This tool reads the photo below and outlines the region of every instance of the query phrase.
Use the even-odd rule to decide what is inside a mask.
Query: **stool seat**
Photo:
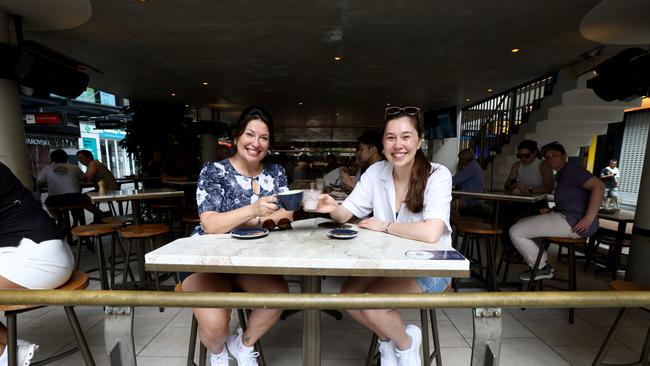
[[[569,245],[573,244],[575,245],[586,244],[586,238],[579,238],[573,239],[575,238],[555,237],[544,237],[541,239],[554,243]]]
[[[168,233],[170,231],[170,227],[168,225],[160,224],[146,224],[142,225],[138,225],[125,228],[122,228],[119,232],[122,237],[131,239],[132,238],[147,238]]]
[[[614,281],[610,283],[610,289],[618,291],[650,291],[650,284],[646,283],[642,283],[631,281]]]
[[[179,208],[182,206],[178,203],[155,203],[150,205],[150,207],[153,209],[164,209]]]
[[[458,231],[469,233],[485,235],[501,235],[503,231],[501,228],[498,228],[490,224],[479,222],[475,222],[471,223],[466,223],[458,224]]]
[[[468,224],[479,223],[483,221],[480,217],[472,216],[467,216],[459,215],[455,214],[457,215],[451,215],[450,217],[450,221],[451,225],[455,225]]]
[[[113,223],[111,224],[95,224],[78,226],[72,229],[72,235],[79,237],[84,237],[101,236],[110,234],[114,232],[122,226],[118,223]]]
[[[74,271],[68,281],[59,287],[54,290],[81,290],[87,288],[89,282],[88,275],[85,273],[77,271]],[[29,309],[41,307],[41,305],[0,305],[0,311],[4,312],[7,311],[12,311]]]
[[[182,220],[187,223],[192,223],[196,224],[200,223],[200,218],[198,215],[194,214],[183,214],[182,216]]]
[[[112,224],[113,223],[125,224],[133,222],[134,220],[132,215],[123,215],[119,216],[111,216],[102,218],[102,223]]]

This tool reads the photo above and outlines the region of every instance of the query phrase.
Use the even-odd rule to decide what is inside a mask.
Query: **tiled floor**
[[[590,365],[617,313],[617,309],[577,309],[575,325],[568,324],[568,312],[564,309],[504,309],[502,318],[503,334],[501,353],[501,365],[547,366],[552,365]],[[189,336],[191,313],[190,309],[168,308],[162,313],[156,308],[137,308],[134,329],[138,366],[185,365]],[[341,322],[322,314],[322,366],[362,365],[368,349],[371,333],[345,315]],[[40,344],[38,359],[46,357],[74,344],[74,340],[61,308],[49,307],[19,315],[19,336]],[[472,318],[470,309],[438,309],[438,322],[444,366],[469,365],[471,356],[472,335]],[[262,340],[263,348],[268,365],[301,365],[301,314],[296,314],[287,319],[279,321]],[[622,363],[634,361],[638,356],[650,322],[650,313],[636,309],[631,312],[607,358],[607,362]],[[103,338],[104,324],[102,308],[78,307],[77,312],[97,365],[108,365]],[[608,289],[609,275],[595,276],[591,270],[586,272],[579,271],[578,288],[585,290]],[[83,365],[81,355],[77,353],[52,364],[57,365]],[[341,278],[327,278],[324,283],[324,291],[336,292],[340,284]],[[410,323],[419,323],[419,313],[415,310],[403,310],[404,319]],[[523,267],[516,266],[510,271],[513,279]],[[564,265],[558,265],[558,273],[567,273]],[[85,263],[93,257],[88,253],[84,253]],[[237,325],[235,316],[231,325],[234,330]],[[91,288],[98,288],[97,282],[91,282]]]

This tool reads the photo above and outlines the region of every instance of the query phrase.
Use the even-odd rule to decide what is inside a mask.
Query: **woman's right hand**
[[[327,214],[332,212],[336,210],[339,205],[333,197],[327,194],[319,194],[318,205],[315,210],[309,210],[310,212],[323,213]]]
[[[260,198],[252,205],[253,211],[255,217],[264,217],[270,215],[280,209],[277,203],[278,200],[276,196],[265,196]]]

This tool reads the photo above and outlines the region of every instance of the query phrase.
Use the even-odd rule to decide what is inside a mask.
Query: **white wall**
[[[457,158],[459,146],[459,138],[446,138],[448,139],[433,140],[429,147],[431,154],[433,162],[439,163],[445,166],[455,175],[457,164]]]

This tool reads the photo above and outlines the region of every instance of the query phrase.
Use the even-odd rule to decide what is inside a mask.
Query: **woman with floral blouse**
[[[279,221],[283,219],[292,219],[293,213],[278,207],[276,193],[288,190],[286,172],[280,165],[264,163],[271,142],[272,116],[262,108],[253,106],[244,110],[239,118],[235,135],[236,153],[230,158],[206,164],[201,171],[197,188],[197,203],[201,224],[195,231],[195,235],[226,233],[240,227],[258,227],[267,220]],[[258,365],[253,346],[273,325],[279,319],[281,309],[255,309],[251,312],[247,329],[229,337],[229,325],[232,309],[218,309],[196,308],[192,311],[198,320],[200,339],[210,352],[211,366],[228,366],[228,351],[236,359],[238,365]],[[288,286],[282,276],[242,274],[193,273],[182,282],[183,291],[203,291],[230,292],[235,287],[245,292],[272,293],[288,292]]]

